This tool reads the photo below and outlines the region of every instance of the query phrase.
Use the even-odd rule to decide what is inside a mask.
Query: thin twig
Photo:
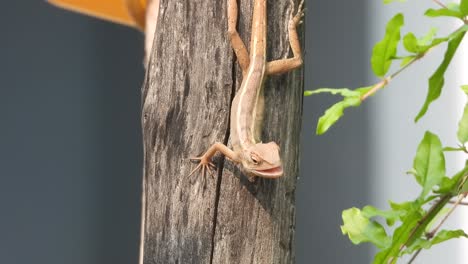
[[[448,218],[451,214],[461,202],[466,196],[468,194],[462,194],[464,195],[460,195],[458,199],[451,209],[450,210],[445,216],[433,230],[427,234],[427,238],[428,237],[432,238],[435,234],[440,228],[442,225]]]
[[[363,95],[362,94],[361,99],[360,97],[361,102],[365,100],[370,96],[371,96],[377,92],[379,90],[386,86],[391,80],[390,78],[386,78],[376,84],[368,91]]]
[[[411,258],[408,262],[408,264],[414,263],[413,262],[420,253],[421,251],[421,249],[418,250],[413,254]]]
[[[443,8],[446,8],[447,10],[447,6],[438,0],[433,0],[433,2],[434,2]]]
[[[468,204],[468,202],[467,202],[461,201],[463,202],[459,202],[458,205],[462,205],[467,206]],[[454,204],[458,201],[449,201],[450,204]]]
[[[372,88],[363,95],[360,98],[361,102],[366,100],[366,99],[374,94],[379,90],[383,88],[394,78],[411,65],[415,62],[422,58],[431,50],[443,42],[440,42],[440,43],[432,47],[423,53],[419,54],[418,54],[410,61],[404,66],[402,67],[392,74],[386,77],[379,82],[373,85]],[[437,0],[432,0],[440,4],[445,7],[445,5],[444,5]],[[464,23],[468,25],[468,21],[466,18]],[[457,31],[459,30],[461,29],[457,29]]]
[[[404,243],[400,245],[399,251],[402,251],[407,245],[408,247],[408,242],[412,240],[416,234],[418,234],[423,231],[432,220],[448,202],[451,198],[453,196],[449,194],[445,194],[447,195],[442,196],[436,203],[432,205],[424,215],[417,223],[415,227],[414,227]],[[397,257],[392,257],[389,261],[389,263],[393,263],[391,262]]]
[[[443,224],[453,212],[456,208],[461,202],[465,197],[466,199],[467,194],[462,194],[464,195],[460,195],[459,197],[452,208],[450,210],[439,223],[434,229],[426,234],[426,238],[429,240],[433,238]],[[411,258],[408,263],[409,264],[413,263],[413,262],[420,253],[422,251],[422,247],[415,252]]]
[[[365,100],[369,97],[376,93],[379,90],[383,88],[394,78],[411,65],[416,61],[422,58],[427,52],[426,50],[426,52],[419,55],[413,58],[412,60],[392,74],[388,76],[375,85],[368,91],[363,95],[361,97],[361,102]]]

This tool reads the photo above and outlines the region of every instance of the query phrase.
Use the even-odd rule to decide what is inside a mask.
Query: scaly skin
[[[274,142],[265,143],[259,142],[259,138],[263,116],[264,101],[262,92],[264,80],[267,75],[284,73],[297,68],[302,65],[302,60],[299,39],[295,28],[299,25],[304,14],[302,8],[303,4],[302,0],[295,15],[291,15],[288,27],[290,43],[294,57],[270,62],[266,62],[266,43],[267,37],[266,0],[254,0],[250,49],[250,56],[236,29],[238,9],[236,0],[228,0],[228,32],[233,49],[236,55],[243,74],[243,78],[240,88],[233,101],[231,109],[231,130],[232,150],[220,143],[213,144],[203,156],[191,159],[200,163],[190,174],[191,175],[200,169],[203,176],[206,172],[213,173],[215,166],[211,161],[212,156],[218,151],[234,162],[241,164],[245,172],[253,179],[255,176],[272,179],[281,177],[283,173],[282,164],[279,151],[279,146]],[[291,0],[292,10],[294,5]]]

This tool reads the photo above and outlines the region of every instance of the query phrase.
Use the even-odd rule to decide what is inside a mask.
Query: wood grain
[[[302,70],[297,70],[287,75],[269,78],[265,83],[266,111],[263,142],[276,141],[281,147],[285,176],[278,180],[258,180],[251,184],[233,163],[217,157],[218,175],[214,178],[188,177],[192,165],[188,158],[200,154],[216,141],[227,143],[229,135],[229,114],[230,102],[242,78],[227,38],[226,1],[178,0],[161,0],[155,40],[145,83],[142,89],[142,122],[144,137],[144,167],[141,263],[294,263],[295,197],[295,186],[298,173],[299,150],[302,107]],[[269,59],[275,59],[288,56],[290,50],[287,35],[287,21],[289,17],[289,1],[269,1],[269,41]],[[251,1],[242,0],[238,29],[245,42],[249,43],[251,11]]]

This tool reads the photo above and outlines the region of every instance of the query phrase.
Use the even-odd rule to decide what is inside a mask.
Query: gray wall
[[[370,248],[366,246],[353,246],[340,230],[342,210],[354,206],[362,206],[370,203],[368,167],[364,165],[369,161],[368,142],[370,125],[368,121],[368,105],[347,111],[343,119],[325,135],[315,136],[316,122],[326,109],[341,98],[323,95],[304,98],[301,171],[298,183],[297,206],[297,263],[369,263]],[[305,89],[315,89],[321,87],[359,87],[365,85],[367,76],[369,54],[366,39],[366,26],[369,22],[365,1],[327,0],[329,1],[308,1],[306,20],[306,36]]]
[[[142,54],[142,43],[140,35],[130,29],[69,13],[62,12],[41,1],[3,1],[0,14],[0,78],[1,82],[0,115],[0,264],[23,264],[27,263],[50,264],[136,263],[137,259],[139,236],[139,199],[142,155],[139,122],[140,86],[143,75],[141,60]]]
[[[0,76],[2,83],[0,101],[0,263],[10,264],[17,263],[60,264],[67,263],[136,263],[138,251],[141,167],[142,155],[139,116],[140,85],[143,78],[141,63],[143,43],[139,33],[130,29],[56,9],[41,1],[9,1],[3,3],[0,21],[2,35],[0,43]],[[354,205],[361,206],[370,202],[368,168],[362,165],[369,160],[368,145],[369,132],[368,105],[347,112],[345,118],[325,136],[314,136],[316,119],[337,98],[317,96],[305,99],[302,156],[302,171],[298,185],[297,206],[297,263],[367,263],[371,250],[367,247],[353,247],[340,232],[341,210]],[[309,1],[307,14],[306,73],[306,88],[356,86],[365,85],[368,68],[368,49],[364,43],[368,13],[363,2],[330,0],[326,1]]]

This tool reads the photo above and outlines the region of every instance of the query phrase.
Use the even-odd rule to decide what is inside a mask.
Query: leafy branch
[[[451,177],[445,176],[445,160],[442,145],[438,137],[430,132],[426,132],[423,139],[420,143],[413,164],[413,168],[409,173],[413,175],[422,188],[421,192],[415,200],[402,203],[390,202],[390,210],[386,211],[380,210],[368,205],[362,209],[354,208],[345,210],[342,215],[343,219],[342,232],[347,235],[354,244],[358,244],[369,241],[381,250],[376,255],[373,263],[395,263],[398,258],[404,255],[413,253],[417,255],[421,249],[428,249],[432,246],[453,238],[464,237],[468,236],[463,230],[444,230],[438,231],[443,223],[451,212],[447,214],[437,227],[430,231],[431,225],[434,220],[443,216],[443,210],[453,197],[458,196],[464,197],[468,191],[468,162],[460,172]],[[392,235],[387,235],[383,224],[377,221],[376,216],[385,219],[387,227],[393,226],[397,223],[400,223]],[[434,203],[427,210],[423,208],[430,203]],[[452,208],[456,207],[459,203],[458,201]]]
[[[401,256],[412,254],[409,263],[413,262],[423,249],[428,249],[435,245],[451,239],[468,236],[463,230],[440,230],[445,221],[468,194],[468,158],[463,169],[451,177],[446,176],[444,151],[453,151],[468,154],[467,144],[468,140],[468,102],[458,125],[457,137],[460,144],[456,147],[443,147],[437,135],[427,131],[419,144],[413,162],[413,167],[409,172],[421,187],[421,191],[414,200],[401,203],[389,202],[390,210],[381,210],[369,205],[361,209],[354,207],[343,211],[342,216],[343,220],[342,231],[354,244],[371,243],[380,249],[374,258],[373,264],[381,264],[396,263]],[[432,50],[442,44],[447,43],[443,60],[428,80],[428,91],[424,104],[415,118],[415,122],[425,115],[431,103],[439,97],[445,82],[444,75],[468,29],[468,0],[461,0],[459,4],[453,3],[445,5],[438,0],[432,0],[442,8],[426,10],[425,15],[431,18],[440,17],[456,18],[463,23],[458,29],[444,37],[435,38],[437,29],[432,29],[425,35],[419,38],[410,32],[401,39],[401,29],[404,24],[404,16],[400,13],[396,15],[387,23],[384,38],[374,46],[371,59],[371,68],[380,81],[372,85],[355,89],[343,88],[323,88],[304,92],[305,96],[323,93],[343,96],[342,100],[331,106],[318,121],[316,134],[323,134],[342,117],[345,109],[349,107],[356,107],[382,89],[401,73]],[[390,66],[397,60],[401,61],[399,69],[387,76]],[[405,55],[396,55],[400,42],[406,51]],[[454,197],[459,197],[450,209],[446,208]],[[468,97],[468,84],[461,87]],[[387,230],[395,226],[393,234],[387,234]],[[387,3],[405,0],[383,0]]]
[[[340,94],[344,99],[328,109],[318,122],[316,133],[320,135],[324,133],[343,116],[344,110],[349,107],[355,107],[360,106],[362,102],[386,86],[396,77],[415,62],[424,57],[429,51],[443,43],[448,43],[444,58],[440,65],[430,78],[428,84],[428,93],[425,101],[420,111],[414,121],[418,121],[427,111],[430,104],[440,96],[445,81],[444,75],[460,43],[468,30],[468,24],[466,18],[466,14],[462,13],[460,6],[455,4],[447,5],[452,9],[428,9],[425,14],[430,17],[435,17],[444,16],[455,17],[462,20],[464,24],[450,34],[445,37],[439,38],[435,38],[436,30],[432,29],[424,36],[418,39],[414,34],[410,32],[403,37],[403,46],[409,54],[401,56],[397,56],[397,47],[401,39],[401,28],[404,24],[404,16],[400,13],[394,16],[387,24],[384,38],[374,46],[371,59],[371,64],[374,74],[382,80],[373,85],[356,89],[342,88],[337,89],[331,88],[323,88],[305,91],[303,95],[308,96],[320,93],[325,93]],[[396,60],[401,60],[400,68],[396,71],[388,76],[384,77],[391,65]],[[468,2],[468,0],[463,0],[462,3]],[[458,10],[455,15],[453,10]]]

